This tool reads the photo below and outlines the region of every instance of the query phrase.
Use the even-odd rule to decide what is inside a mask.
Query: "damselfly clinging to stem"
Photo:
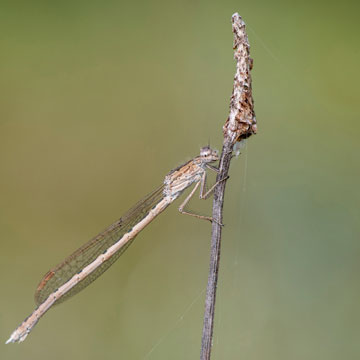
[[[207,146],[202,148],[198,156],[170,172],[165,178],[163,185],[145,197],[117,221],[77,250],[58,265],[47,273],[40,282],[35,293],[35,299],[37,307],[34,311],[11,335],[6,343],[24,341],[29,333],[39,320],[52,305],[60,303],[77,293],[93,281],[112,265],[127,248],[139,232],[143,229],[158,215],[163,211],[190,186],[195,183],[194,188],[179,207],[181,213],[212,221],[211,218],[186,212],[183,209],[200,185],[200,198],[204,199],[210,195],[216,184],[206,191],[206,169],[217,171],[217,168],[209,164],[218,160],[218,152]]]

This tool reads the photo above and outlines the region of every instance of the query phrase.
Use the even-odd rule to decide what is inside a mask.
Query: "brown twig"
[[[211,352],[213,331],[213,326],[215,307],[216,293],[220,256],[221,235],[222,229],[222,211],[223,207],[226,182],[221,180],[227,178],[228,174],[234,146],[238,142],[240,142],[256,132],[256,121],[253,106],[252,89],[250,71],[252,68],[252,60],[249,55],[250,48],[247,35],[245,29],[245,24],[239,14],[235,13],[232,17],[232,27],[234,35],[234,57],[236,61],[236,69],[232,94],[230,104],[230,111],[229,116],[223,128],[224,138],[217,179],[219,182],[214,191],[212,233],[211,245],[210,266],[207,287],[201,350],[200,360],[209,360]]]

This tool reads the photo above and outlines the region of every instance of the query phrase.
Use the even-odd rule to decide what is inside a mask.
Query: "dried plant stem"
[[[200,360],[209,360],[211,352],[213,331],[213,325],[215,309],[216,291],[220,258],[221,235],[222,231],[222,211],[223,207],[226,181],[221,181],[216,187],[214,191],[214,199],[212,216],[216,221],[212,221],[212,232],[211,247],[210,264],[207,287],[206,293],[204,318]],[[229,141],[223,145],[219,168],[219,173],[217,179],[224,179],[228,174],[232,152],[233,144]]]
[[[210,265],[206,294],[204,320],[202,338],[201,353],[200,360],[209,360],[211,354],[217,283],[219,267],[222,226],[222,214],[224,199],[226,181],[219,181],[227,178],[233,151],[235,143],[244,139],[257,132],[253,103],[250,71],[252,68],[252,60],[249,55],[250,48],[245,28],[245,24],[237,12],[232,17],[232,27],[234,35],[234,56],[237,62],[233,88],[230,104],[230,111],[229,116],[223,128],[224,138],[217,179],[219,182],[214,191],[213,211],[212,216],[215,221],[212,222],[212,231]]]

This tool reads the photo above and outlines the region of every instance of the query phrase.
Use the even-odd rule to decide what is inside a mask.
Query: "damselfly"
[[[210,195],[216,184],[206,192],[206,169],[218,170],[209,163],[218,161],[218,152],[208,147],[202,147],[200,155],[171,171],[166,177],[162,185],[139,202],[122,217],[84,245],[47,273],[40,282],[35,293],[35,299],[37,307],[34,311],[11,335],[6,343],[24,341],[31,330],[50,307],[69,298],[83,289],[98,277],[113,264],[128,247],[140,231],[146,227],[153,219],[163,211],[190,186],[195,183],[194,188],[179,207],[179,212],[212,221],[211,218],[187,212],[183,209],[200,185],[200,198],[203,199]]]

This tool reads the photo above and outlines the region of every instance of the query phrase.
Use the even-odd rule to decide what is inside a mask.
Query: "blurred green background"
[[[213,359],[358,359],[360,355],[360,323],[359,162],[359,4],[354,1],[294,1],[245,1],[60,1],[2,1],[0,11],[1,74],[0,93],[0,245],[1,300],[0,307],[0,359],[199,359],[204,297],[208,269],[210,224],[177,214],[178,202],[143,231],[121,260],[91,286],[67,302],[49,311],[22,345],[3,345],[13,330],[34,309],[33,292],[44,273],[118,217],[161,182],[168,171],[197,154],[201,145],[210,144],[221,149],[223,123],[227,118],[234,68],[230,16],[237,10],[246,21],[254,64],[253,85],[259,134],[249,139],[243,155],[233,161],[226,194],[221,268],[218,292]],[[190,209],[209,214],[212,204],[194,200]]]

